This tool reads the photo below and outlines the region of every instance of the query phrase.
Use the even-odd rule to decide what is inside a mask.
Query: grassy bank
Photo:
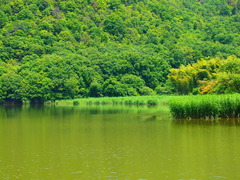
[[[172,99],[173,96],[131,96],[127,97],[110,97],[92,98],[86,98],[70,100],[60,100],[55,102],[58,104],[71,104],[75,105],[82,104],[113,104],[132,105],[164,105],[168,104],[169,100]]]
[[[172,99],[169,103],[171,113],[173,117],[177,119],[196,118],[209,118],[213,119],[218,118],[239,118],[240,114],[240,94],[232,94],[230,95],[213,95],[185,96]]]

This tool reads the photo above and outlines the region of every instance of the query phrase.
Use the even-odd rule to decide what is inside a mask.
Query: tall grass
[[[169,105],[171,114],[173,118],[178,119],[196,119],[203,118],[207,119],[226,118],[240,118],[240,94],[232,94],[228,95],[207,95],[185,96],[143,96],[121,97],[112,97],[90,98],[85,98],[70,100],[63,100],[55,102],[58,104],[69,104],[73,105],[92,104],[108,104],[129,105],[136,105],[141,106],[146,105],[150,106],[157,105]]]
[[[59,100],[55,102],[58,104],[72,104],[76,105],[87,104],[111,104],[130,105],[159,105],[168,104],[168,102],[171,98],[171,96],[131,96],[127,97],[109,97],[91,98],[85,98],[70,100]]]
[[[169,103],[171,113],[174,118],[182,119],[191,118],[238,118],[240,115],[240,94],[234,94],[230,95],[214,95],[184,96],[172,99]]]

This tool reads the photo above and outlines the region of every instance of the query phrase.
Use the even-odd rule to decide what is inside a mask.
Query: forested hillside
[[[104,0],[0,0],[0,101],[20,101],[42,102],[50,100],[83,97],[142,95],[146,95],[177,92],[178,93],[190,93],[194,91],[198,93],[210,92],[210,90],[195,88],[202,86],[197,80],[194,85],[185,90],[180,89],[170,72],[171,68],[178,68],[182,65],[193,64],[202,59],[227,59],[230,55],[239,61],[240,53],[240,0]],[[219,93],[226,93],[219,89]]]

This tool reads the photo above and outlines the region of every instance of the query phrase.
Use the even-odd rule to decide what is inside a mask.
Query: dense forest
[[[0,0],[0,102],[21,102],[25,101],[36,102],[54,101],[58,99],[64,99],[84,97],[117,96],[128,96],[177,93],[182,94],[227,93],[240,92],[240,0],[104,0]]]

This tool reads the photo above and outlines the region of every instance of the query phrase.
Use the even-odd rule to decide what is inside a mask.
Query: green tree
[[[126,32],[126,26],[123,19],[117,14],[115,13],[113,13],[109,15],[104,22],[104,30],[112,35],[122,37]]]
[[[28,100],[32,103],[43,103],[48,100],[51,100],[51,90],[52,84],[51,79],[47,78],[40,74],[39,73],[26,70],[24,70],[20,72],[20,75],[25,78],[22,81],[22,85],[20,90],[22,95],[23,99]]]
[[[8,22],[8,18],[6,14],[1,10],[0,11],[0,28],[3,28],[6,23]]]
[[[155,93],[152,89],[146,86],[144,86],[144,87],[140,89],[140,94],[143,95],[154,95]]]
[[[52,45],[54,43],[55,37],[52,32],[49,32],[45,30],[41,30],[39,33],[39,34],[41,38],[42,40],[43,38],[44,44],[48,45]]]
[[[30,19],[34,19],[35,17],[33,13],[29,10],[28,9],[24,9],[22,10],[18,13],[17,18],[20,20]]]
[[[94,97],[98,97],[102,96],[102,85],[99,83],[95,81],[96,82],[92,82],[90,85],[89,90],[89,96]]]
[[[216,86],[214,92],[219,93],[239,93],[240,91],[240,59],[235,56],[230,56],[225,61],[220,67],[220,71],[217,76],[217,81]]]
[[[133,88],[133,91],[135,88],[135,91],[139,93],[141,89],[145,86],[145,84],[144,80],[139,77],[135,75],[129,74],[124,75],[121,79],[121,82],[126,85],[130,88]]]
[[[19,75],[14,72],[11,71],[4,74],[0,77],[1,90],[1,94],[2,98],[5,102],[18,102],[18,103],[22,102],[22,97],[20,89],[21,89],[22,83],[23,78]]]
[[[231,74],[224,72],[225,73],[220,73],[218,74],[217,83],[215,84],[214,91],[216,93],[222,93],[220,94],[227,93],[240,93],[240,73],[238,74]]]
[[[114,78],[110,78],[106,80],[103,84],[103,95],[113,97],[122,96],[126,96],[127,94],[127,86],[121,83]]]

